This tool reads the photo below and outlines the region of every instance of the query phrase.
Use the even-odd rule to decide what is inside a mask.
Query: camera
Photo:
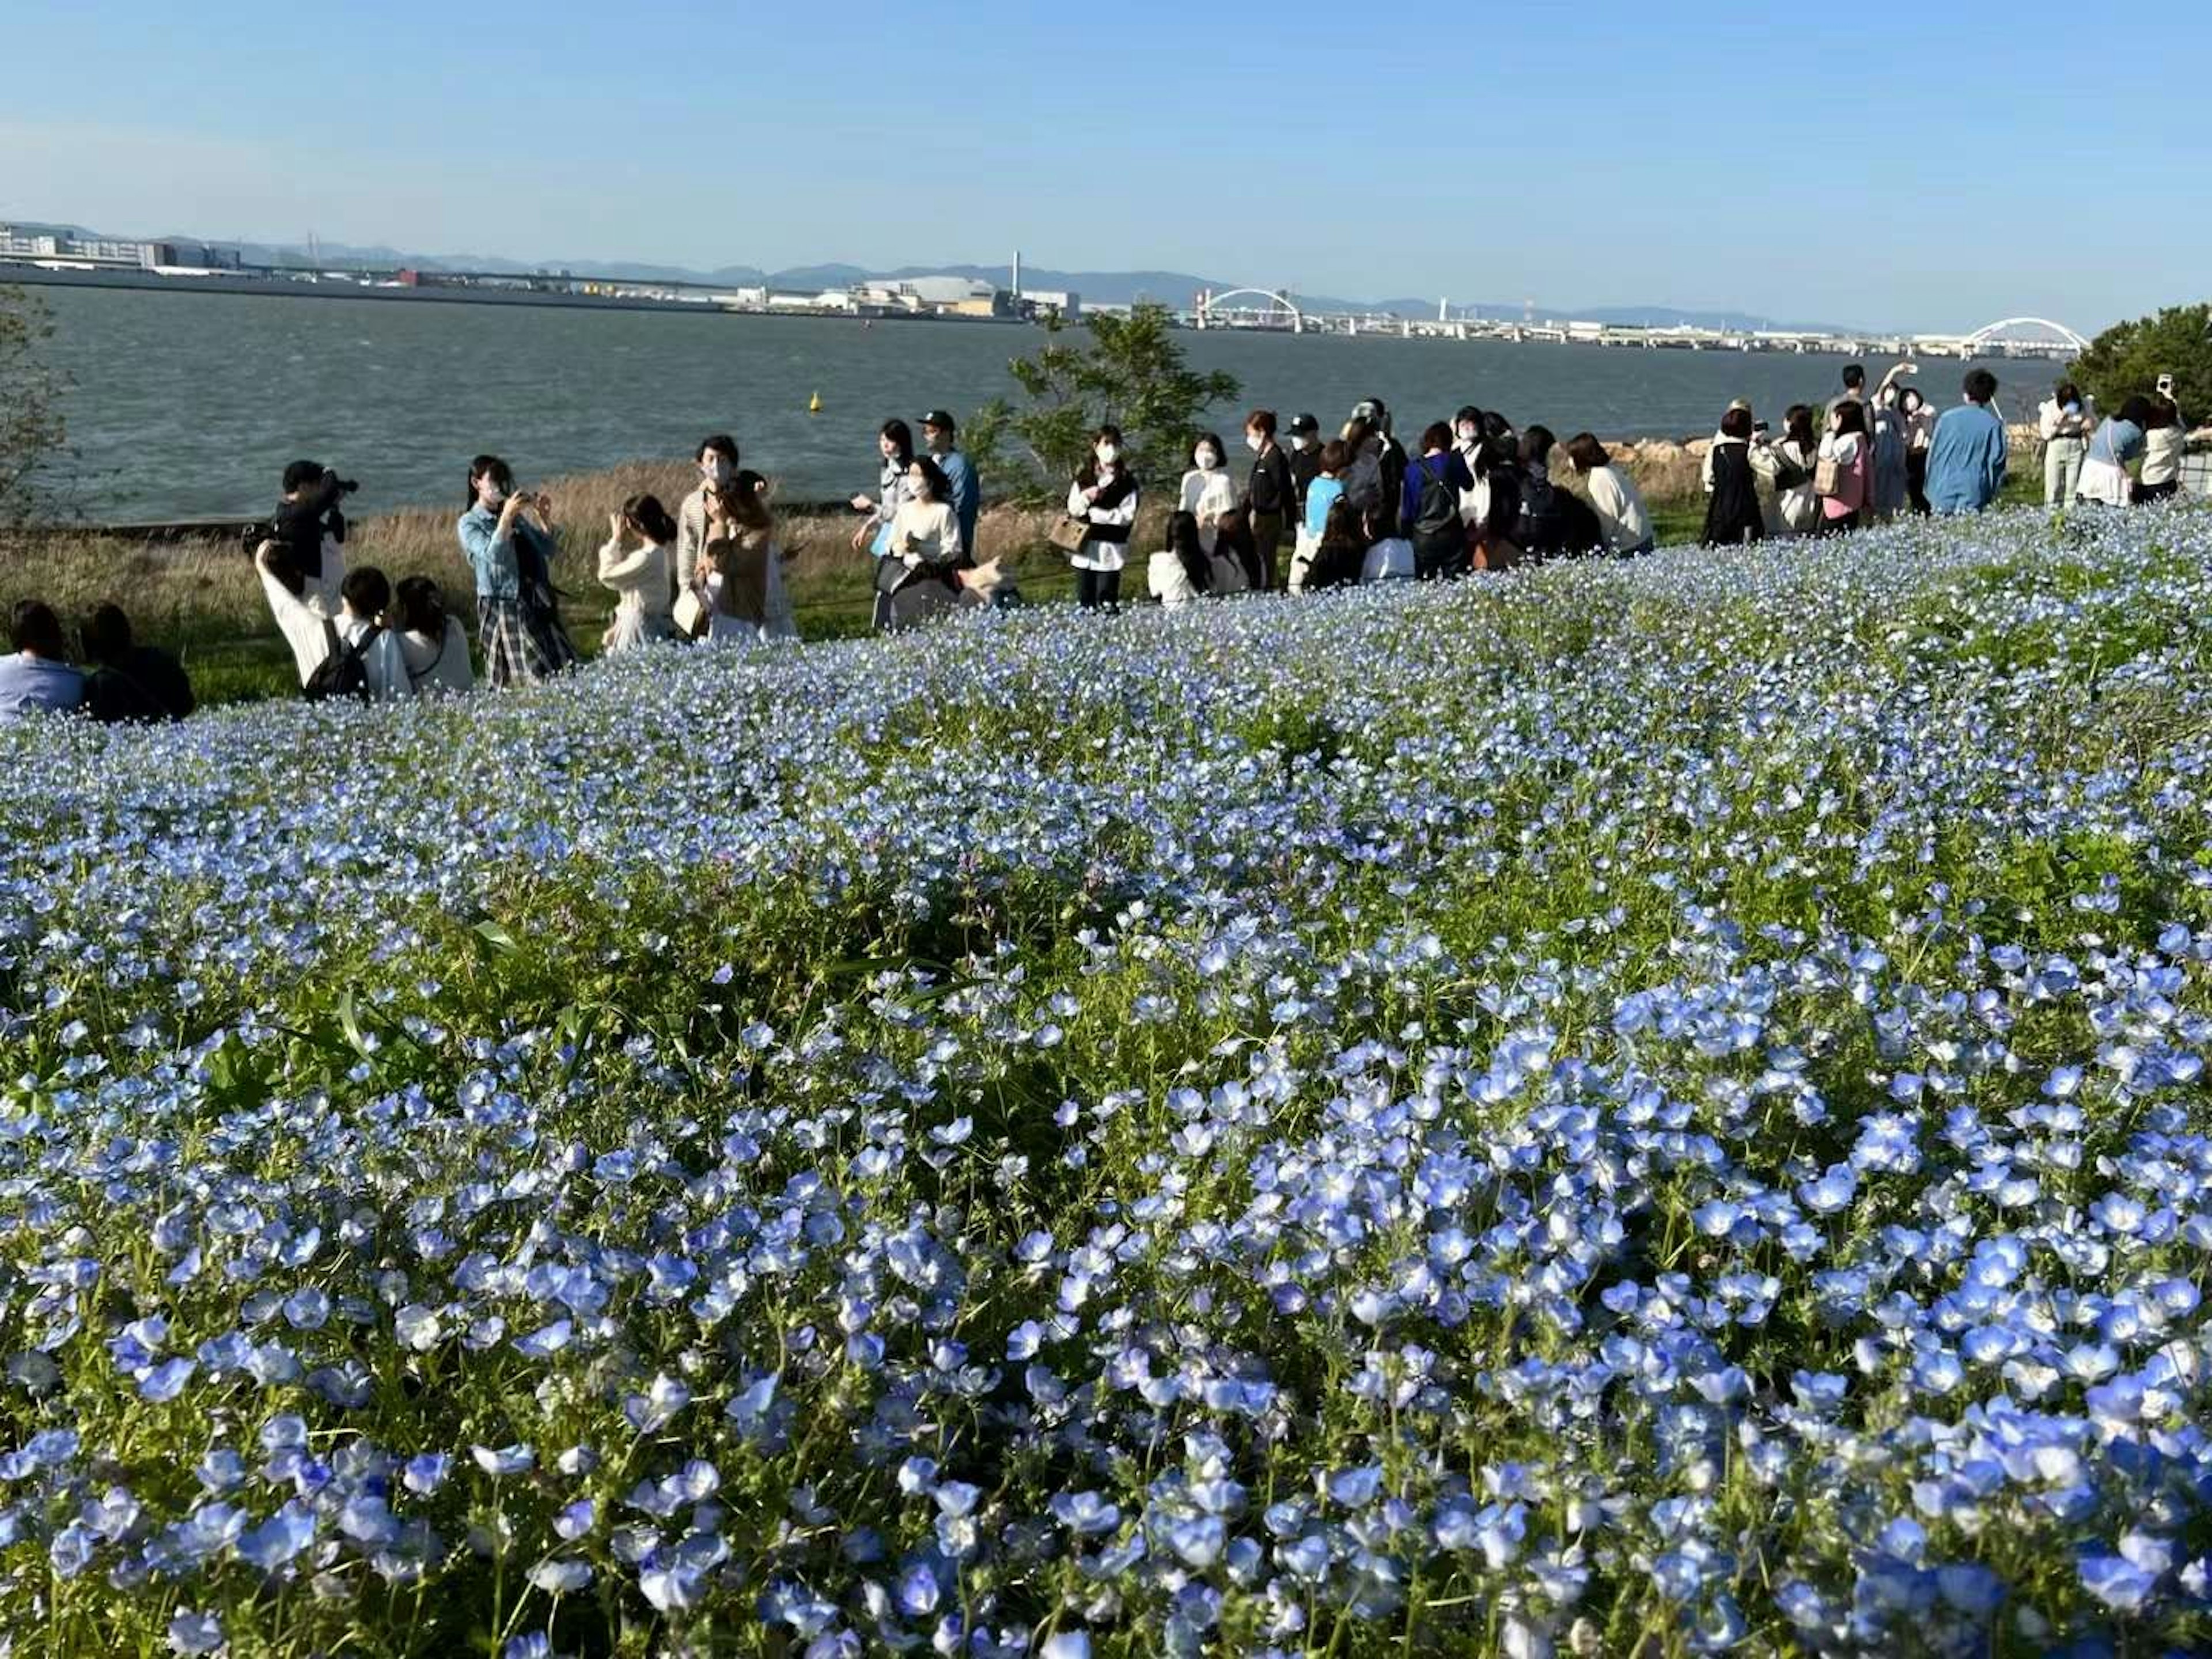
[[[244,526],[240,533],[243,548],[250,558],[264,540],[275,540],[290,550],[295,565],[310,574],[320,571],[321,545],[325,537],[341,545],[346,540],[347,525],[337,503],[360,489],[359,481],[340,477],[334,470],[314,463],[299,462],[287,469],[283,485],[288,500],[281,501],[270,518]]]

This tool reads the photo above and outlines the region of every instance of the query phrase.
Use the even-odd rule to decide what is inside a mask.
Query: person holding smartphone
[[[2051,398],[2039,405],[2039,433],[2043,441],[2045,483],[2045,504],[2048,507],[2069,504],[2075,498],[2094,421],[2087,402],[2069,379],[2057,383]]]
[[[457,533],[478,586],[479,643],[484,656],[486,678],[494,687],[544,680],[574,665],[578,656],[561,622],[550,568],[558,550],[550,529],[552,502],[544,492],[517,491],[511,467],[498,456],[480,454],[471,462],[468,475],[469,509],[458,522]]]

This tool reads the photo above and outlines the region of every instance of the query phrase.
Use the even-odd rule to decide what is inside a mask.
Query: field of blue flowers
[[[890,640],[734,657],[703,648],[615,660],[540,690],[434,708],[239,708],[173,728],[0,727],[0,1650],[57,1655],[1228,1654],[2154,1653],[2212,1648],[2212,1328],[2202,1304],[2211,1234],[2212,516],[2150,509],[2084,525],[2019,513],[1735,556],[1684,551],[1431,588],[1094,619],[1036,611]]]

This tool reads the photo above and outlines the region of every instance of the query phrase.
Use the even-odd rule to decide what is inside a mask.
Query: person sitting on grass
[[[398,641],[384,620],[393,599],[391,584],[380,568],[367,564],[349,572],[342,581],[343,610],[337,623],[341,645],[361,659],[370,700],[378,702],[395,700],[410,695],[408,678]]]
[[[1361,580],[1370,544],[1362,514],[1347,495],[1333,502],[1319,543],[1306,572],[1302,592],[1311,592],[1334,587],[1356,585]],[[1379,500],[1369,516],[1380,517]]]
[[[157,647],[134,643],[131,624],[121,608],[111,603],[98,606],[82,625],[82,635],[85,657],[94,665],[86,684],[85,704],[94,719],[103,723],[175,721],[193,712],[195,697],[187,676],[173,655]]]
[[[401,578],[396,587],[392,617],[408,690],[417,697],[470,692],[476,683],[465,631],[459,619],[449,614],[442,590],[435,580],[422,574]]]
[[[1652,552],[1656,541],[1653,520],[1635,483],[1616,465],[1595,434],[1586,431],[1573,435],[1564,448],[1570,468],[1583,482],[1597,522],[1603,552],[1615,557],[1634,557]]]
[[[1197,603],[1212,588],[1211,564],[1201,542],[1197,518],[1194,513],[1179,510],[1170,516],[1166,530],[1167,547],[1151,555],[1147,562],[1148,592],[1166,609],[1174,610]]]
[[[0,658],[0,719],[15,718],[40,710],[64,711],[78,708],[85,695],[84,677],[67,662],[62,628],[54,611],[42,601],[25,599],[15,605],[10,617],[11,655]]]

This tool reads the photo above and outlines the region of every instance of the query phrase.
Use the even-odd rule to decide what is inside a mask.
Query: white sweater
[[[303,688],[330,653],[332,637],[327,617],[313,609],[304,598],[292,593],[270,573],[265,563],[257,559],[257,568],[272,617],[293,654],[300,683]],[[307,592],[313,594],[318,590],[310,583]]]
[[[634,617],[646,638],[662,638],[672,635],[670,562],[670,550],[663,544],[648,544],[624,552],[621,536],[615,536],[598,550],[598,577],[601,584],[617,594],[617,619]]]
[[[1626,553],[1652,540],[1655,533],[1651,516],[1634,481],[1610,464],[1593,470],[1587,477],[1591,505],[1600,522],[1608,551]]]

